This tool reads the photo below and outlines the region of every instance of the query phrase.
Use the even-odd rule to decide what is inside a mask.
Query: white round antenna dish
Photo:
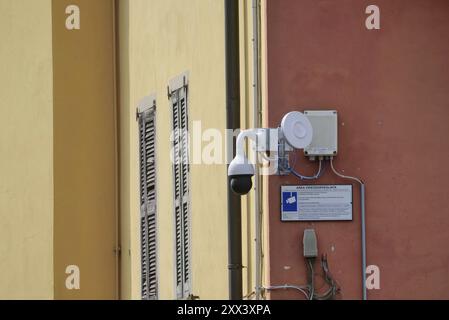
[[[285,138],[290,145],[296,149],[303,149],[310,145],[312,141],[313,133],[313,129],[310,120],[302,113],[297,111],[293,111],[285,115],[281,123],[281,129]]]

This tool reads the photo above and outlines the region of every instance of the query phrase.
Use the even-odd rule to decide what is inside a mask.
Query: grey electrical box
[[[314,229],[306,229],[305,231],[304,229],[303,242],[303,254],[305,258],[314,258],[318,256],[317,241],[316,235]]]
[[[311,122],[313,130],[313,136],[311,144],[303,150],[306,157],[325,157],[336,156],[338,152],[338,115],[336,110],[308,110],[303,112]]]

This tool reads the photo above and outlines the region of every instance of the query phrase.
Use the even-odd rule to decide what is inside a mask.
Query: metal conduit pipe
[[[226,65],[225,69],[226,81],[226,123],[227,129],[235,130],[240,128],[240,75],[239,52],[239,0],[225,0],[225,51]],[[233,193],[230,183],[230,179],[228,176],[227,206],[228,226],[228,266],[229,300],[242,300],[242,238],[241,215],[241,200],[239,195]],[[233,141],[232,145],[228,142],[227,155],[232,157],[235,153],[235,144]]]
[[[360,194],[361,216],[361,236],[362,266],[362,296],[363,300],[367,300],[366,274],[366,270],[367,266],[366,257],[367,253],[366,246],[366,233],[365,198],[365,185],[362,181],[360,184]]]
[[[253,126],[257,128],[260,126],[260,121],[259,117],[261,97],[260,90],[260,33],[259,29],[260,23],[260,0],[253,0],[252,4],[253,26],[253,105]],[[256,153],[255,160],[254,191],[255,231],[256,232],[255,239],[255,292],[256,300],[260,300],[262,297],[262,244],[261,240],[262,232],[262,220],[260,206],[260,182],[258,160]]]
[[[360,203],[361,225],[361,240],[362,270],[362,278],[361,276],[362,284],[362,299],[367,300],[366,274],[367,262],[366,263],[367,258],[366,239],[366,220],[365,197],[365,183],[361,179],[354,177],[345,175],[338,172],[335,168],[333,164],[333,159],[331,156],[330,162],[332,171],[338,176],[344,179],[347,179],[358,182],[360,186]]]

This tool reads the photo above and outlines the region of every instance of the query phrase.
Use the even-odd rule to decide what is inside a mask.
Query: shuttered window
[[[175,268],[176,294],[177,299],[188,299],[191,295],[191,254],[190,221],[191,217],[190,213],[189,192],[189,156],[188,133],[188,87],[184,79],[182,86],[175,89],[169,88],[170,99],[172,111],[172,128],[173,132],[172,147],[173,157],[174,199],[175,241],[175,256],[176,261]]]
[[[157,261],[157,226],[156,203],[156,169],[155,152],[156,128],[155,124],[156,106],[156,100],[152,97],[148,97],[143,100],[139,106],[138,111],[140,174],[140,223],[141,245],[141,279],[142,283],[141,290],[142,299],[147,300],[156,300],[158,296]]]

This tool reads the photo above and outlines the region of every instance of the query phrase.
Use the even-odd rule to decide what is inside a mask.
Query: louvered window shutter
[[[139,135],[140,167],[140,220],[141,242],[141,275],[142,283],[141,290],[142,299],[149,300],[156,300],[158,296],[157,261],[157,230],[156,207],[156,177],[155,144],[156,136],[155,125],[156,103],[155,99],[151,98],[145,98],[141,104],[138,111]]]
[[[182,238],[183,236],[183,258],[184,262],[183,275],[183,284],[184,298],[189,297],[191,293],[190,286],[191,271],[190,254],[190,219],[189,175],[190,168],[189,167],[189,146],[187,100],[187,87],[184,87],[179,90],[179,104],[181,120],[181,133],[182,135],[181,140],[182,160],[181,164],[182,198],[182,209],[183,231]]]
[[[191,297],[191,258],[190,235],[190,218],[189,175],[189,158],[188,123],[188,98],[187,100],[188,87],[185,85],[171,92],[170,96],[172,105],[172,120],[174,137],[173,142],[173,164],[174,186],[174,211],[175,215],[176,259],[175,273],[176,281],[176,295],[178,299],[185,299]]]

